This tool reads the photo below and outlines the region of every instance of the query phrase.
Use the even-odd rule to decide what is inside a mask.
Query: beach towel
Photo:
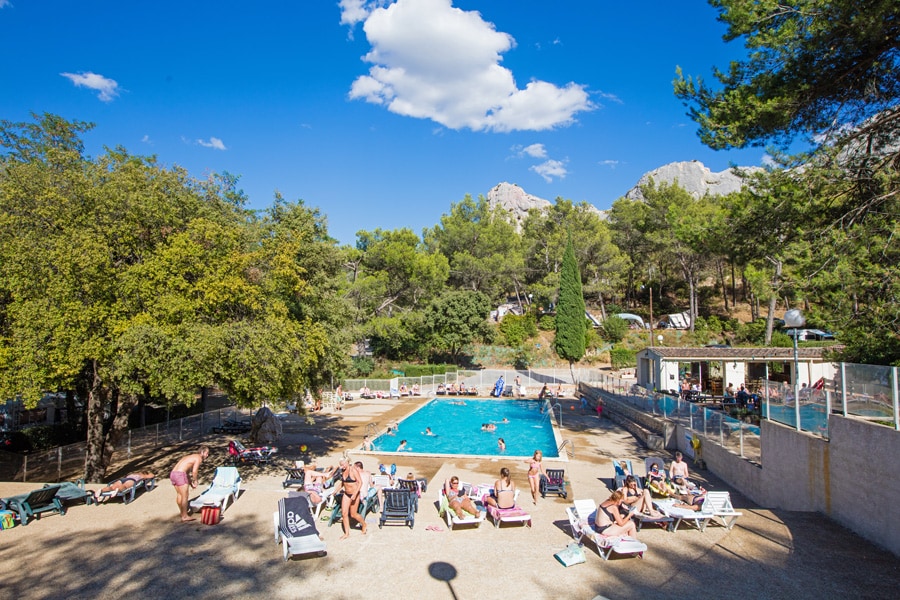
[[[278,508],[279,512],[279,526],[280,530],[284,536],[289,538],[306,536],[319,534],[312,516],[307,499],[301,496],[283,498],[279,500]]]
[[[555,554],[554,557],[562,564],[566,567],[586,562],[586,558],[582,547],[577,543],[570,543],[565,549]]]

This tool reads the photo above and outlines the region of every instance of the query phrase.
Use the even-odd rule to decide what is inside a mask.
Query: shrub
[[[613,369],[618,369],[636,366],[636,352],[625,348],[615,348],[609,351],[611,365]]]
[[[518,370],[526,370],[530,368],[534,360],[534,354],[526,346],[519,346],[516,350],[513,361],[514,367]]]
[[[372,358],[366,357],[361,357],[357,356],[352,358],[351,375],[353,377],[366,377],[372,374],[375,368],[375,362]]]
[[[604,339],[612,343],[617,343],[623,340],[629,329],[628,323],[620,317],[616,316],[611,316],[604,320],[601,325],[601,331]]]
[[[514,347],[520,346],[526,341],[537,334],[537,328],[533,315],[526,315],[520,316],[507,314],[501,322],[499,327],[501,332],[505,338],[508,345]]]
[[[540,319],[538,324],[538,328],[543,331],[555,331],[556,327],[556,323],[555,316],[551,315],[543,315]]]

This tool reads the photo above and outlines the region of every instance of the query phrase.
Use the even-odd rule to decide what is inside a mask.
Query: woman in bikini
[[[344,534],[340,539],[345,539],[349,537],[350,530],[351,518],[360,523],[362,532],[365,536],[367,532],[367,524],[358,511],[360,500],[360,496],[362,476],[357,468],[349,463],[347,459],[340,460],[341,481],[343,493],[341,504],[342,523]]]
[[[540,481],[541,476],[547,476],[541,461],[542,461],[542,451],[536,450],[533,455],[532,459],[524,461],[529,465],[528,477],[530,487],[533,498],[533,503],[536,504]]]
[[[640,514],[648,515],[653,518],[658,518],[664,516],[653,508],[651,495],[648,489],[639,490],[636,478],[632,475],[627,475],[624,481],[624,485],[621,489],[624,495],[623,505],[627,507],[633,506],[636,512]]]
[[[480,511],[470,497],[461,489],[458,477],[453,476],[445,482],[444,488],[444,492],[448,500],[449,510],[453,510],[459,519],[465,519],[463,511],[467,512],[476,517],[478,516]]]
[[[632,513],[622,510],[621,506],[625,498],[624,493],[620,490],[616,490],[609,498],[600,504],[596,512],[595,521],[595,530],[599,533],[606,536],[628,536],[635,537],[637,532],[636,524],[632,521]]]
[[[486,495],[483,499],[485,503],[501,509],[507,509],[515,507],[515,497],[516,487],[510,478],[510,473],[508,468],[504,467],[500,469],[500,478],[495,482],[493,490],[491,494]]]

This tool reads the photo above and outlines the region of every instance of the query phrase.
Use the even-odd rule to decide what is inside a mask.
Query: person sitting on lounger
[[[110,484],[96,492],[98,502],[102,502],[109,498],[119,494],[124,491],[132,488],[139,482],[146,479],[152,479],[156,476],[148,471],[143,472],[137,472],[131,473],[110,483]]]
[[[494,484],[493,491],[489,494],[485,495],[483,499],[484,503],[502,509],[507,509],[515,507],[515,497],[516,487],[510,478],[510,473],[508,468],[504,467],[500,469],[500,478]]]
[[[621,506],[625,497],[621,490],[615,490],[609,498],[600,504],[595,514],[595,530],[599,533],[606,536],[628,536],[635,537],[637,530],[636,526],[632,519],[633,513],[622,510]]]
[[[676,492],[675,487],[668,483],[667,483],[664,472],[660,472],[658,463],[652,463],[647,476],[646,486],[653,492],[663,497],[667,497]]]
[[[656,511],[653,507],[650,491],[646,489],[642,490],[638,488],[637,481],[635,477],[629,474],[624,481],[624,485],[620,490],[624,493],[623,507],[633,507],[635,511],[639,514],[647,515],[654,518],[658,518],[663,516],[661,512]]]
[[[453,476],[445,482],[444,488],[444,492],[448,500],[449,509],[453,511],[459,519],[465,519],[464,511],[476,517],[479,515],[480,511],[470,497],[461,489],[458,477]]]

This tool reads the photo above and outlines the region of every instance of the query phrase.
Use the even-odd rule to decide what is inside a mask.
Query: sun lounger
[[[283,488],[287,488],[291,486],[298,486],[302,487],[305,481],[305,477],[304,468],[300,467],[287,467],[287,474],[284,481],[282,482]]]
[[[240,494],[241,479],[236,467],[217,467],[213,480],[205,491],[189,503],[189,509],[200,510],[205,506],[211,506],[218,507],[221,512],[225,511],[230,502],[234,502]]]
[[[636,477],[639,483],[639,488],[641,485],[641,481],[635,473],[632,466],[632,461],[629,459],[617,459],[613,461],[614,469],[614,485],[613,489],[619,489],[623,487],[625,477],[630,474]],[[625,465],[623,469],[622,462]]]
[[[231,419],[225,420],[220,426],[216,426],[211,429],[215,433],[227,433],[233,435],[246,433],[250,431],[252,427],[250,418],[238,420]]]
[[[17,513],[20,524],[26,526],[32,518],[39,519],[43,513],[54,512],[65,516],[66,510],[61,500],[57,495],[61,485],[55,484],[23,494],[0,500],[0,508]]]
[[[450,509],[448,500],[444,492],[443,488],[438,488],[438,504],[439,515],[446,519],[448,529],[452,530],[457,526],[474,526],[476,529],[486,518],[486,512],[480,510],[478,515],[472,515],[464,511],[464,518],[458,517],[454,511]],[[476,498],[478,488],[471,486],[471,484],[460,482],[460,488],[476,502],[481,503],[480,497]],[[474,488],[475,495],[472,494]]]
[[[494,524],[495,528],[499,528],[501,523],[517,523],[526,525],[528,527],[532,527],[532,519],[531,515],[519,506],[517,502],[520,490],[516,489],[514,495],[514,506],[510,508],[499,508],[492,505],[486,505],[487,515]]]
[[[413,499],[416,495],[405,489],[397,489],[387,488],[382,491],[384,498],[379,521],[379,528],[382,528],[385,523],[389,521],[401,522],[412,529],[414,527],[415,515],[413,508]]]
[[[365,498],[361,499],[360,504],[357,510],[364,521],[368,514],[377,512],[380,505],[376,488],[370,488]],[[328,522],[329,527],[335,523],[342,520],[342,508],[341,504],[342,496],[342,491],[333,497],[334,507]]]
[[[541,495],[544,499],[548,493],[555,493],[564,498],[567,498],[567,492],[565,480],[565,472],[561,469],[547,469],[547,477],[541,477],[539,485]]]
[[[247,448],[240,442],[236,440],[232,440],[229,444],[228,451],[234,465],[243,464],[254,464],[258,465],[267,464],[271,457],[277,452],[277,448],[270,446],[263,446],[251,448]]]
[[[679,501],[667,498],[654,501],[654,505],[657,509],[668,517],[674,518],[674,522],[671,526],[670,531],[677,531],[682,522],[690,523],[700,531],[704,531],[708,522],[715,516],[702,510],[695,511],[688,508],[684,508],[673,506]]]
[[[86,490],[84,482],[81,478],[73,482],[63,482],[59,484],[60,488],[56,495],[62,502],[64,506],[69,506],[83,501],[85,505],[96,504],[96,499],[92,490]],[[49,484],[44,487],[49,487]]]
[[[580,542],[586,539],[594,544],[601,558],[607,561],[612,553],[637,555],[640,559],[647,550],[647,545],[629,536],[607,536],[596,532],[591,520],[596,509],[596,505],[593,500],[576,500],[574,506],[566,509],[567,514],[573,537]]]
[[[275,541],[282,544],[284,561],[286,561],[292,556],[314,554],[318,556],[326,556],[326,544],[320,537],[306,497],[297,496],[280,499],[278,503],[278,509],[273,516]]]
[[[157,483],[155,478],[139,479],[131,486],[126,488],[110,490],[106,492],[102,492],[98,494],[98,500],[108,499],[108,500],[121,497],[124,504],[128,504],[136,498],[138,492],[142,490],[152,491]],[[115,480],[107,486],[114,484]]]
[[[712,514],[713,518],[719,520],[726,529],[730,530],[733,526],[738,517],[742,516],[742,512],[737,512],[732,505],[729,492],[726,491],[716,492],[711,491],[706,493],[706,499],[703,505],[703,512],[707,514]]]
[[[413,506],[413,511],[417,513],[418,505],[418,500],[420,493],[419,482],[415,480],[397,479],[396,483],[398,488],[406,491],[410,493],[411,499]]]

